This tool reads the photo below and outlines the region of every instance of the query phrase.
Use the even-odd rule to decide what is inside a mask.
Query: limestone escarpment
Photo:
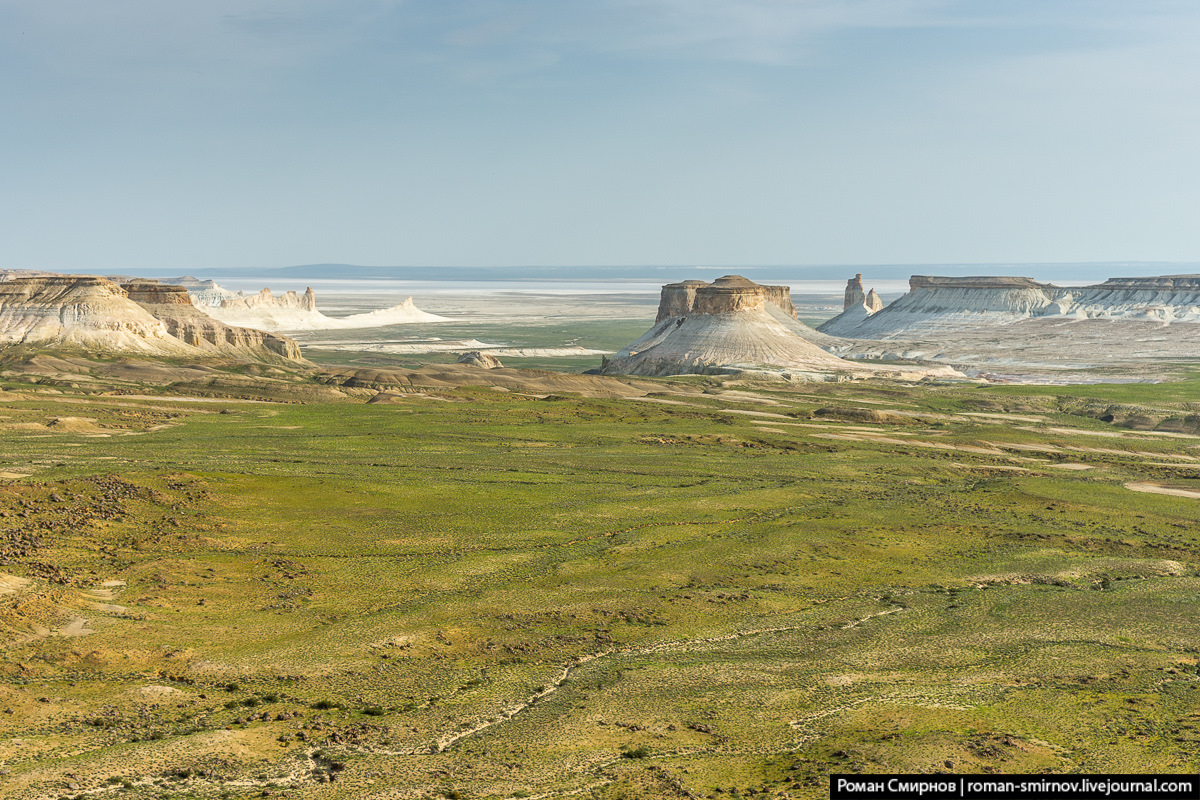
[[[190,295],[192,304],[211,317],[232,325],[240,325],[268,331],[302,331],[365,328],[397,324],[446,321],[446,318],[424,312],[416,307],[411,296],[396,306],[342,318],[327,317],[318,310],[314,290],[309,286],[302,295],[292,290],[276,296],[268,287],[253,295],[230,291],[211,281],[200,281],[190,277],[177,279]]]
[[[290,360],[302,360],[302,355],[298,344],[290,338],[277,334],[254,329],[227,325],[197,309],[192,303],[188,290],[182,286],[163,284],[152,281],[140,281],[122,286],[131,300],[144,308],[163,323],[170,335],[191,346],[218,355],[240,355],[256,359],[275,356]]]
[[[1200,275],[1138,278],[1115,278],[1096,285],[1080,287],[1061,287],[1018,276],[943,277],[933,276],[912,276],[908,293],[876,313],[864,314],[852,307],[819,328],[830,335],[860,338],[899,338],[972,327],[1012,324],[1032,318],[1094,319],[1170,323],[1200,322]]]
[[[831,343],[839,341],[820,334],[797,321],[775,301],[783,298],[740,276],[726,276],[710,284],[691,282],[664,287],[658,322],[650,331],[603,363],[601,373],[654,376],[701,373],[764,372],[801,380],[825,380],[833,376],[863,376],[883,373],[898,374],[897,368],[870,368],[841,359],[823,350],[816,342]],[[939,373],[953,376],[953,371],[942,368]],[[914,370],[909,377],[920,377],[924,374]],[[684,313],[663,314],[685,309]]]
[[[697,288],[708,285],[705,281],[693,280],[688,280],[678,283],[664,285],[661,290],[659,307],[656,318],[656,323],[669,317],[682,316],[690,312],[695,302],[695,293]]]
[[[74,347],[90,350],[169,357],[233,357],[258,360],[279,358],[300,359],[299,349],[294,341],[256,331],[230,328],[197,312],[181,287],[162,286],[151,281],[137,281],[123,287],[101,277],[53,275],[33,278],[20,278],[0,283],[0,343]]]
[[[125,291],[107,279],[91,276],[52,275],[40,277],[26,277],[0,282],[0,344],[41,344],[79,347],[89,349],[122,351],[164,356],[183,356],[195,354],[195,350],[170,334],[163,322],[129,299]]]

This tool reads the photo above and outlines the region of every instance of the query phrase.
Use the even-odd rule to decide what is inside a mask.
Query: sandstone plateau
[[[105,278],[90,276],[50,275],[39,277],[26,277],[0,282],[0,344],[46,345],[95,351],[187,358],[215,357],[265,361],[302,359],[298,345],[287,337],[227,325],[194,309],[185,289],[143,280],[121,286]]]
[[[821,348],[838,344],[839,340],[811,329],[796,319],[788,287],[758,285],[738,275],[725,276],[709,284],[696,280],[663,286],[655,327],[602,364],[601,373],[657,376],[681,374],[768,373],[799,380],[826,380],[832,377],[866,377],[878,375],[913,378],[937,375],[949,377],[957,374],[945,368],[926,370],[885,366],[870,368],[838,358]]]
[[[242,325],[269,331],[308,331],[380,327],[388,325],[447,321],[447,318],[425,312],[416,307],[411,296],[395,306],[339,318],[325,316],[317,308],[315,292],[310,286],[302,295],[292,290],[280,295],[274,295],[268,287],[251,296],[225,289],[213,281],[201,281],[189,276],[170,280],[187,289],[193,305],[208,315],[232,325]]]

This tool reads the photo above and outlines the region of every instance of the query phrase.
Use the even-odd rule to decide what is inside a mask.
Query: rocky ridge
[[[1034,318],[1154,322],[1163,324],[1200,322],[1200,276],[1192,275],[1110,279],[1101,284],[1081,287],[1062,287],[1017,276],[940,277],[919,275],[910,277],[910,291],[886,307],[872,312],[864,300],[861,311],[858,303],[851,303],[855,279],[861,293],[861,276],[850,281],[845,312],[820,326],[821,331],[836,336],[874,339],[899,338],[959,328],[1011,324]]]
[[[425,312],[416,307],[411,296],[395,306],[341,318],[329,317],[318,311],[314,289],[309,287],[301,294],[291,290],[276,296],[268,287],[253,295],[228,290],[213,281],[202,281],[189,276],[172,280],[187,291],[194,306],[209,316],[232,325],[242,325],[268,331],[304,331],[366,328],[397,324],[446,321],[446,318]]]
[[[72,275],[51,275],[17,278],[0,283],[0,344],[46,345],[96,351],[188,358],[218,357],[257,360],[301,360],[298,344],[288,338],[228,326],[194,311],[185,291],[146,280],[121,286],[103,277]]]

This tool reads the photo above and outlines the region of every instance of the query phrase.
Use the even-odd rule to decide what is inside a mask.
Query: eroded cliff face
[[[729,275],[720,278],[710,284],[700,280],[691,280],[663,286],[656,322],[672,317],[680,317],[691,313],[716,314],[749,309],[761,309],[768,303],[796,319],[796,310],[791,300],[789,287],[757,284],[741,276]]]
[[[861,273],[847,281],[847,287],[844,294],[844,310],[847,310],[857,305],[861,305],[865,303],[865,296]]]
[[[779,376],[791,380],[823,380],[880,375],[919,378],[932,373],[914,368],[906,371],[893,367],[868,367],[843,360],[827,352],[818,344],[840,341],[820,334],[796,320],[787,287],[765,287],[739,276],[725,276],[710,284],[694,281],[664,286],[658,320],[652,330],[604,362],[602,373],[656,376],[680,374],[745,372]],[[931,372],[949,376],[958,374],[944,367]]]
[[[123,285],[130,299],[147,310],[165,325],[169,334],[191,346],[215,355],[236,355],[261,360],[275,356],[290,360],[303,360],[298,343],[286,336],[244,327],[230,326],[198,310],[193,304],[188,291],[184,286],[163,284],[152,281],[140,281]]]
[[[682,282],[664,285],[661,290],[660,297],[660,303],[656,318],[656,323],[670,317],[684,316],[690,312],[695,302],[695,293],[697,288],[708,285],[705,281],[695,280],[690,280]]]
[[[849,307],[840,315],[819,327],[821,331],[837,336],[859,338],[890,338],[951,332],[957,329],[1009,325],[1033,318],[1095,319],[1119,321],[1159,322],[1164,324],[1200,322],[1200,276],[1169,276],[1138,278],[1115,278],[1096,285],[1081,287],[1061,287],[1018,276],[983,276],[963,277],[911,276],[909,292],[886,307],[869,314],[860,313],[857,305]]]
[[[26,277],[0,282],[0,344],[38,344],[74,346],[86,349],[121,351],[164,356],[182,356],[194,354],[194,350],[170,334],[163,322],[129,299],[125,291],[107,279],[91,276],[54,275],[39,277]]]
[[[20,278],[0,283],[0,343],[77,347],[88,350],[170,357],[233,357],[256,360],[283,358],[294,360],[302,358],[296,342],[257,331],[230,328],[195,311],[185,289],[141,280],[121,286],[101,277],[54,275],[34,278]]]

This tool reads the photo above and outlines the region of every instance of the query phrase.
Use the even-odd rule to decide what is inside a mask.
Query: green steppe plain
[[[6,642],[0,687],[0,797],[103,797],[490,798],[825,797],[830,772],[1195,772],[1200,769],[1200,435],[1200,379],[1170,384],[1055,387],[849,383],[733,386],[708,378],[662,379],[660,397],[612,400],[463,388],[408,395],[391,404],[203,401],[107,396],[7,381],[0,396],[3,552],[0,617]],[[1197,497],[1136,492],[1125,485],[1193,490]]]

